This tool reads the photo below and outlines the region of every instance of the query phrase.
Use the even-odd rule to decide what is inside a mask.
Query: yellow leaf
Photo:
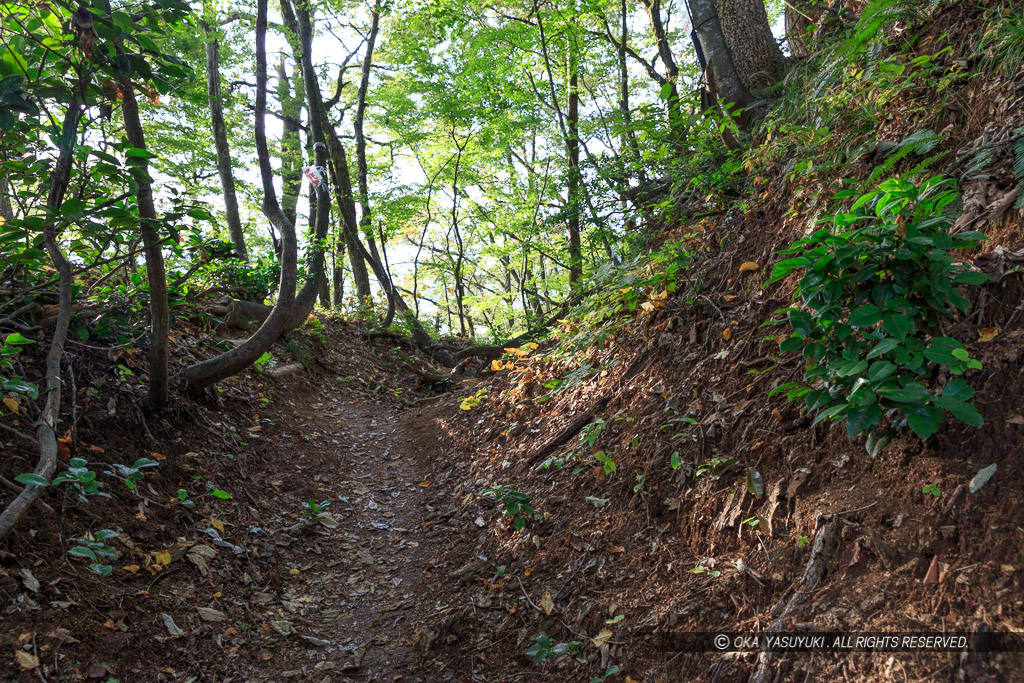
[[[759,264],[755,262],[749,261],[743,263],[740,267],[740,272],[755,271],[759,269]]]
[[[606,551],[610,554],[614,554],[621,553],[625,552],[625,548],[622,546],[617,546],[611,543],[606,547]]]
[[[733,295],[729,294],[730,295],[724,295],[723,297],[723,301],[728,304],[728,303],[732,303],[734,301],[738,298],[737,295]]]
[[[600,648],[604,644],[611,638],[613,634],[611,630],[606,628],[602,628],[599,632],[592,640],[594,646]]]
[[[731,339],[732,333],[732,329],[730,328],[725,328],[722,332],[722,336],[724,340],[728,341]]]
[[[999,332],[999,328],[994,326],[980,329],[978,340],[980,342],[990,342],[995,339]]]
[[[13,398],[5,397],[2,401],[9,411],[16,414],[19,413],[19,405],[17,401]]]
[[[135,575],[140,569],[140,565],[132,565],[124,566],[123,569]]]
[[[217,518],[211,516],[210,520],[211,524],[216,530],[222,534],[226,533],[225,532],[225,528],[223,522]]]
[[[296,568],[293,568],[288,571],[292,575],[296,575],[300,574],[300,570]]]
[[[655,305],[648,301],[642,303],[641,306],[642,310],[647,313],[653,312],[655,309]]]
[[[540,606],[544,611],[546,615],[550,615],[554,609],[554,605],[552,597],[550,592],[545,592],[540,600]]]
[[[40,661],[38,657],[30,653],[23,650],[17,650],[14,656],[17,664],[22,671],[27,671],[35,669],[40,665]]]
[[[165,566],[171,564],[171,557],[170,553],[166,550],[162,550],[155,553],[154,558],[157,563]]]
[[[526,344],[523,347],[532,351],[538,348],[538,344],[534,342],[530,342]]]
[[[494,371],[500,371],[504,369],[504,364],[499,360],[492,360],[491,365],[491,369]]]

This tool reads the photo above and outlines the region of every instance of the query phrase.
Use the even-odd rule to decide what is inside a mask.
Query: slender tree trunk
[[[367,41],[365,57],[362,65],[361,78],[357,98],[357,106],[353,124],[356,143],[357,163],[357,175],[360,203],[362,208],[360,226],[363,233],[368,234],[372,227],[372,216],[368,193],[368,173],[365,137],[363,128],[366,106],[366,100],[369,84],[374,49],[379,29],[380,0],[375,0],[372,12],[371,26]]]
[[[580,216],[581,199],[580,194],[581,174],[579,165],[580,153],[579,126],[579,52],[574,35],[568,35],[567,40],[567,62],[568,72],[567,115],[566,119],[567,129],[566,139],[568,162],[568,183],[567,187],[568,205],[569,261],[569,283],[572,288],[582,279],[583,271]]]
[[[680,145],[685,138],[684,116],[681,110],[682,104],[678,89],[679,70],[669,41],[669,37],[662,18],[661,0],[641,0],[646,10],[658,50],[658,55],[665,66],[665,73],[663,86],[668,85],[669,95],[666,101],[669,125],[674,143]]]
[[[157,216],[150,182],[140,182],[136,198],[140,221],[140,230],[144,247],[150,303],[150,340],[149,385],[145,406],[149,411],[161,411],[166,405],[169,393],[168,366],[168,339],[170,324],[168,293],[162,250],[158,230],[154,224]],[[129,78],[120,79],[121,102],[125,134],[132,146],[139,149],[146,149],[144,133],[140,120],[137,100]],[[147,159],[141,158],[138,166],[143,175],[148,175],[149,165]]]
[[[297,243],[294,225],[288,221],[277,199],[266,134],[267,76],[266,38],[267,24],[267,0],[258,0],[256,24],[256,70],[255,139],[264,195],[263,211],[281,236],[281,275],[277,302],[264,322],[252,336],[241,344],[220,355],[189,367],[184,372],[185,380],[193,390],[198,390],[239,372],[255,362],[280,336],[291,318],[297,281]]]
[[[764,0],[714,0],[725,41],[731,50],[734,63],[740,78],[749,88],[762,88],[773,84],[785,70],[785,59],[772,33],[767,17]]]
[[[277,66],[277,93],[281,108],[283,123],[283,133],[280,143],[282,186],[281,204],[286,217],[295,225],[297,221],[297,208],[302,179],[301,173],[302,159],[298,121],[301,114],[301,103],[297,85],[293,88],[287,73],[285,57],[282,53]]]
[[[293,29],[298,37],[301,80],[304,86],[306,103],[309,111],[309,136],[313,149],[313,164],[325,169],[328,162],[328,153],[322,121],[327,118],[316,73],[312,64],[312,20],[306,5],[300,5],[293,9],[289,0],[281,0],[281,7],[286,25]],[[313,311],[318,297],[322,291],[322,285],[326,280],[325,253],[330,220],[330,198],[327,184],[323,184],[318,188],[310,188],[310,214],[311,218],[309,248],[309,255],[307,259],[307,279],[296,296],[292,314],[286,328],[290,330],[298,327],[306,321]],[[301,167],[301,157],[297,163]]]
[[[46,361],[45,392],[45,404],[36,422],[40,456],[33,473],[47,480],[51,478],[58,464],[58,431],[63,383],[61,379],[61,368],[65,342],[71,318],[73,302],[72,287],[73,279],[71,265],[61,250],[58,242],[57,221],[45,221],[43,227],[43,234],[46,250],[58,273],[59,311]],[[46,204],[49,209],[57,211],[63,202],[70,180],[79,123],[82,117],[82,108],[77,97],[73,97],[65,112],[60,139],[64,141],[51,174]],[[6,538],[44,491],[44,487],[26,486],[0,514],[0,543]]]
[[[369,276],[360,243],[358,221],[350,171],[345,150],[331,123],[325,119],[324,124],[330,156],[330,164],[339,212],[342,218],[342,231],[353,275],[357,298],[361,301],[368,300],[371,296]]]
[[[14,219],[14,212],[9,197],[10,191],[9,182],[6,174],[0,174],[0,217],[5,223]]]
[[[204,22],[203,27],[206,37],[206,61],[207,95],[211,118],[211,125],[215,145],[217,166],[225,208],[226,221],[230,238],[234,246],[234,253],[237,258],[247,262],[248,257],[239,209],[231,162],[231,157],[223,111],[220,77],[219,54],[219,45],[215,28]]]
[[[629,97],[629,77],[626,48],[629,38],[627,0],[620,0],[620,40],[617,47],[620,82],[620,94],[619,107],[623,126],[622,143],[623,157],[627,157],[626,150],[629,150],[629,155],[636,167],[637,179],[640,183],[646,182],[646,176],[641,160],[639,145],[632,129],[631,111]]]

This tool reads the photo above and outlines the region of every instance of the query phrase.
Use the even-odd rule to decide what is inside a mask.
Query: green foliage
[[[247,263],[233,257],[213,259],[198,272],[193,286],[205,289],[221,289],[232,292],[237,298],[260,303],[264,302],[277,288],[280,277],[280,263],[275,257],[263,256],[252,260]],[[200,251],[207,251],[211,248],[209,240],[202,240],[203,246],[201,250],[194,252],[198,256]],[[230,243],[221,242],[218,248],[230,250]]]
[[[932,482],[922,487],[922,493],[926,495],[930,495],[936,498],[941,497],[941,491],[937,483]]]
[[[135,489],[137,482],[142,480],[145,476],[142,470],[146,468],[151,468],[158,467],[158,463],[150,458],[139,458],[131,466],[115,463],[111,465],[114,469],[124,480],[126,487],[131,490]]]
[[[542,519],[542,515],[536,512],[531,505],[531,499],[529,495],[516,489],[515,487],[507,485],[496,485],[483,490],[482,495],[492,497],[502,505],[503,509],[502,515],[513,518],[513,527],[517,532],[523,529],[529,519]]]
[[[121,555],[117,550],[104,542],[118,537],[118,533],[107,528],[82,537],[76,537],[70,539],[75,545],[68,549],[68,555],[88,559],[93,561],[89,568],[102,576],[109,576],[112,572],[112,565],[103,563],[103,560],[115,560]]]
[[[583,427],[579,435],[580,441],[590,447],[594,447],[596,442],[600,437],[606,426],[605,421],[599,417],[592,422]]]
[[[324,500],[318,503],[315,499],[306,501],[302,501],[301,505],[307,517],[302,521],[309,523],[314,523],[324,519],[323,513],[331,504],[331,500]]]
[[[270,352],[264,352],[254,363],[254,367],[260,372],[264,372],[268,366],[276,365],[276,361]]]
[[[482,401],[486,398],[488,391],[486,387],[485,387],[478,390],[474,395],[463,398],[460,404],[460,409],[466,411],[471,410],[481,404]]]
[[[895,431],[907,426],[923,439],[935,433],[947,412],[969,424],[980,427],[983,418],[969,401],[974,390],[961,379],[949,379],[941,389],[935,388],[936,367],[957,376],[980,366],[957,340],[943,335],[944,323],[967,311],[969,303],[957,287],[981,285],[989,278],[952,258],[950,251],[976,247],[985,237],[978,233],[949,234],[950,219],[942,210],[956,197],[948,182],[933,177],[919,188],[904,180],[887,180],[876,190],[858,197],[848,212],[838,213],[831,219],[835,229],[823,228],[781,253],[792,255],[776,264],[771,282],[798,272],[801,276],[794,296],[799,305],[781,310],[794,332],[779,345],[782,353],[801,351],[807,363],[803,383],[786,383],[771,392],[788,391],[789,401],[802,399],[807,409],[817,413],[815,423],[827,419],[845,424],[850,438],[873,432],[866,446],[873,455],[885,447]]]
[[[13,374],[15,366],[13,361],[15,356],[20,353],[21,347],[36,343],[17,332],[12,332],[7,335],[4,341],[0,346],[0,389],[25,395],[33,399],[38,398],[39,394],[38,386],[18,375]]]
[[[537,636],[536,641],[525,653],[532,658],[534,662],[553,661],[562,655],[568,655],[580,661],[584,661],[583,649],[583,643],[579,641],[572,641],[555,643],[547,635],[541,634]]]

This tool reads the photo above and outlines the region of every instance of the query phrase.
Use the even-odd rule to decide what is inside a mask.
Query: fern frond
[[[929,129],[921,129],[910,134],[897,144],[888,158],[880,165],[875,168],[868,181],[872,181],[892,171],[899,162],[914,153],[925,154],[929,153],[942,138]]]

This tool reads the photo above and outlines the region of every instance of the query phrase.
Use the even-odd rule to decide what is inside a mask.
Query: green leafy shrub
[[[582,642],[578,641],[560,642],[553,642],[548,635],[541,634],[537,636],[536,641],[525,653],[532,658],[534,662],[553,661],[562,655],[568,655],[580,661],[584,660],[582,649]]]
[[[779,346],[783,354],[800,350],[808,361],[803,382],[786,383],[771,392],[788,391],[789,400],[803,399],[807,409],[817,413],[815,423],[825,419],[845,423],[850,439],[869,432],[868,452],[877,455],[899,429],[907,426],[923,439],[935,434],[947,412],[970,425],[980,426],[983,418],[969,401],[974,391],[963,379],[949,380],[940,391],[933,380],[939,367],[956,376],[981,367],[960,342],[943,334],[944,324],[968,309],[969,303],[956,287],[984,284],[988,277],[953,259],[951,250],[976,247],[985,236],[976,232],[949,233],[950,218],[942,211],[957,196],[948,182],[935,177],[918,188],[905,180],[891,179],[856,200],[849,211],[833,216],[834,229],[821,229],[782,252],[794,255],[776,264],[771,281],[777,281],[793,273],[802,273],[794,298],[801,304],[782,310],[794,333]],[[838,199],[850,196],[850,192],[837,194]]]
[[[529,518],[539,520],[543,518],[531,505],[531,499],[529,495],[518,490],[512,486],[506,485],[496,485],[483,490],[482,495],[491,496],[503,506],[503,515],[513,518],[513,527],[517,532],[524,528]]]

